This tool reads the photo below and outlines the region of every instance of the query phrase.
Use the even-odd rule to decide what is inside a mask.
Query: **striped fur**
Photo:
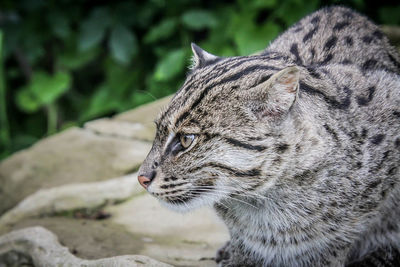
[[[193,45],[194,66],[183,85],[157,119],[157,133],[152,149],[139,170],[141,175],[153,178],[147,190],[169,208],[179,211],[187,211],[203,205],[213,206],[230,231],[231,239],[218,253],[217,262],[222,266],[341,266],[370,261],[378,251],[387,251],[382,260],[396,259],[400,246],[400,180],[400,81],[398,56],[373,24],[362,16],[340,6],[319,11],[305,18],[284,33],[260,55],[226,58],[216,57]],[[194,141],[184,149],[179,139],[186,135],[195,135]],[[344,46],[350,36],[354,46]],[[370,45],[358,47],[361,41]]]

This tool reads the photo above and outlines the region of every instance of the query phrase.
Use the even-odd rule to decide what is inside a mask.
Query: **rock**
[[[28,149],[18,152],[0,163],[0,182],[2,186],[0,190],[0,214],[14,206],[24,198],[40,189],[49,188],[67,184],[97,181],[101,181],[133,172],[138,168],[152,146],[147,142],[99,135],[87,130],[72,128],[54,136],[44,139]]]
[[[217,266],[213,258],[218,248],[223,245],[228,238],[228,234],[225,227],[210,209],[205,208],[186,214],[181,214],[170,211],[160,205],[156,199],[146,194],[141,194],[134,197],[130,200],[121,204],[107,207],[104,212],[110,213],[112,217],[102,220],[79,219],[71,217],[45,217],[25,219],[15,224],[11,230],[16,230],[38,225],[42,226],[56,234],[61,243],[77,256],[86,259],[98,259],[127,254],[144,255],[162,262],[178,266]]]
[[[82,209],[91,209],[111,203],[120,202],[138,193],[143,191],[137,181],[137,173],[99,182],[72,184],[65,185],[48,189],[41,189],[35,193],[27,197],[16,206],[0,217],[0,228],[14,223],[25,218],[36,216],[50,215],[67,211]]]
[[[32,259],[29,255],[23,254],[16,251],[10,251],[0,255],[0,267],[34,267]]]
[[[145,237],[143,248],[139,253],[173,265],[184,266],[215,266],[215,262],[209,259],[214,257],[217,250],[229,239],[229,235],[225,225],[216,216],[214,212],[209,208],[202,208],[189,213],[183,214],[171,211],[162,206],[156,199],[148,194],[134,196],[132,200],[119,205],[106,207],[105,211],[112,214],[111,221],[124,227],[128,231],[136,236],[140,235]]]
[[[154,120],[160,112],[171,100],[173,96],[168,96],[158,100],[141,106],[132,110],[124,112],[113,117],[114,120],[121,121],[137,123],[141,123],[144,125],[150,124],[154,125]]]
[[[70,253],[68,249],[60,244],[54,234],[47,230],[41,227],[31,227],[8,233],[0,237],[0,255],[12,252],[11,254],[14,258],[14,261],[17,261],[20,254],[25,255],[24,260],[31,259],[33,266],[77,266],[98,267],[102,266],[106,267],[111,266],[143,266],[166,267],[170,265],[154,260],[145,256],[138,256],[134,255],[126,256],[121,256],[106,258],[95,260],[88,260],[79,258]]]
[[[154,138],[154,131],[153,126],[149,127],[144,126],[142,123],[120,121],[114,120],[107,118],[103,118],[105,119],[100,119],[88,122],[84,126],[85,128],[102,135],[115,136],[113,137],[127,138],[147,141],[151,142]]]
[[[71,253],[78,257],[85,259],[98,259],[123,255],[134,255],[139,254],[143,247],[145,241],[141,240],[146,236],[140,235],[136,235],[127,231],[123,226],[112,222],[109,218],[102,220],[80,219],[73,217],[57,216],[55,217],[48,217],[32,218],[26,219],[17,223],[13,226],[12,231],[18,230],[30,227],[39,226],[49,230],[57,236],[60,243],[64,246],[68,248]]]
[[[144,127],[144,129],[140,131],[141,139],[145,140],[149,140],[148,137],[152,141],[155,135],[155,131],[156,129],[154,121],[164,106],[165,107],[171,100],[173,96],[168,96],[154,102],[147,104],[141,106],[133,110],[122,113],[113,117],[113,120],[119,122],[138,123]]]

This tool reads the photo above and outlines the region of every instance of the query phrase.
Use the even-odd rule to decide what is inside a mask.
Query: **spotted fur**
[[[324,8],[307,16],[291,27],[268,46],[264,53],[271,51],[287,53],[290,50],[289,56],[299,65],[323,65],[335,63],[350,64],[356,65],[364,70],[373,69],[382,69],[391,72],[400,73],[400,58],[395,48],[391,46],[387,38],[375,24],[362,15],[347,8],[337,6]]]
[[[318,11],[302,20],[282,35],[262,54],[242,57],[221,58],[208,53],[193,45],[194,59],[193,68],[182,87],[156,120],[157,131],[153,147],[139,171],[140,175],[152,178],[147,190],[167,206],[178,211],[187,211],[203,205],[212,205],[229,229],[231,240],[218,252],[217,261],[221,266],[341,266],[362,263],[375,259],[377,251],[385,251],[384,260],[397,259],[400,249],[400,169],[400,74],[396,64],[398,56],[373,24],[364,17],[348,9],[336,7]],[[183,148],[179,138],[186,135],[196,136],[188,147]],[[364,24],[362,31],[350,30]],[[360,48],[360,42],[370,44]]]

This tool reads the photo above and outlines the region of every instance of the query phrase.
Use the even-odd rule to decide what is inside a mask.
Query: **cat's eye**
[[[189,135],[184,135],[180,136],[180,142],[183,148],[185,148],[185,149],[189,147],[193,142],[195,138],[195,135],[191,134],[187,134]]]

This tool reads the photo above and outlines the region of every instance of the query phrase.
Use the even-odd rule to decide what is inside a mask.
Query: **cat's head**
[[[273,182],[274,170],[280,168],[283,161],[279,154],[289,149],[288,144],[281,142],[283,136],[288,133],[286,124],[298,96],[299,70],[282,55],[274,54],[245,57],[220,58],[205,51],[193,44],[194,64],[184,84],[156,120],[157,130],[152,149],[139,170],[139,182],[154,196],[169,207],[179,210],[185,210],[206,204],[213,204],[224,198],[233,198],[251,192],[256,192],[257,188],[270,186]],[[268,173],[262,171],[269,168]]]

